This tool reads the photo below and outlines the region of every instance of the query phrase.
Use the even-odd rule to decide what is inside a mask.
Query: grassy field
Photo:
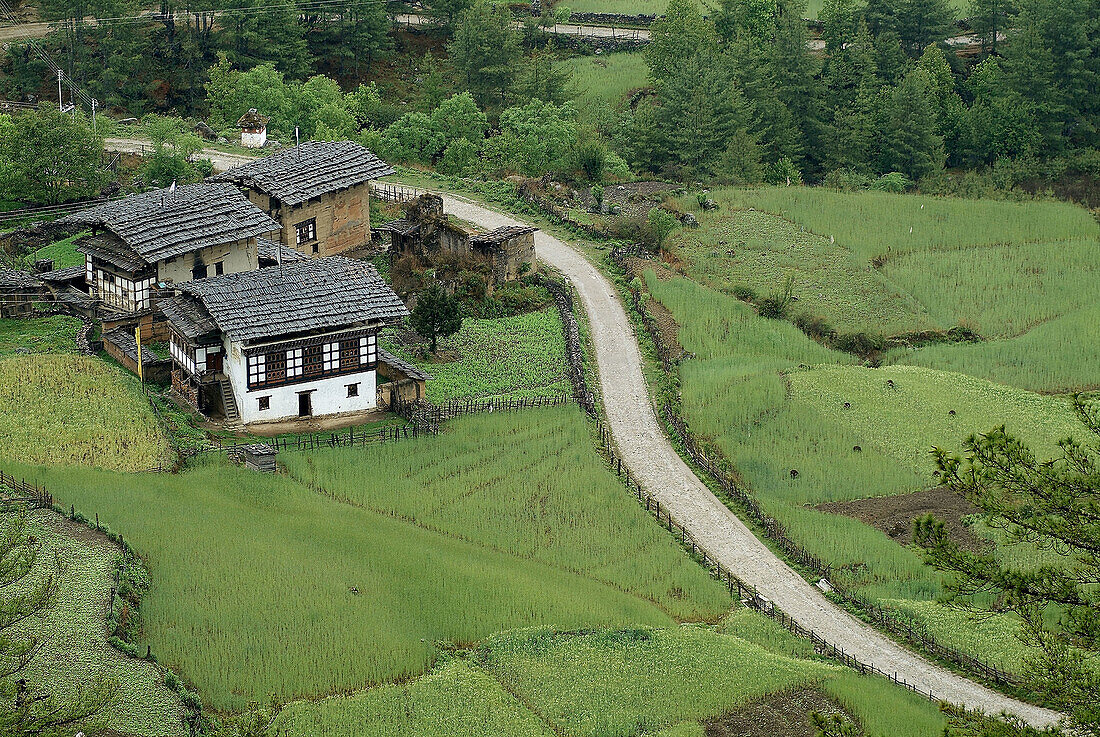
[[[0,319],[0,358],[17,353],[46,353],[73,352],[75,348],[74,338],[81,325],[81,321],[75,317],[60,315],[43,318],[25,319]]]
[[[558,68],[568,70],[572,76],[572,81],[582,108],[591,103],[613,106],[621,101],[627,92],[647,85],[648,69],[640,52],[619,52],[617,53],[575,57],[555,63]]]
[[[434,377],[427,385],[429,399],[437,403],[462,398],[556,396],[571,391],[565,375],[565,346],[561,320],[555,307],[510,317],[491,319],[466,319],[460,332],[439,342],[439,352],[443,359],[426,361],[417,358],[406,350],[382,340],[386,349],[418,365]]]
[[[85,264],[85,255],[75,250],[74,242],[88,233],[79,233],[43,247],[27,255],[24,260],[29,265],[40,259],[53,259],[55,269]]]
[[[156,737],[166,737],[185,734],[181,707],[177,697],[165,687],[163,675],[158,667],[144,661],[126,657],[108,644],[104,610],[114,583],[118,549],[105,538],[47,511],[40,511],[30,518],[28,532],[41,541],[39,564],[44,576],[46,563],[56,560],[61,564],[56,603],[43,620],[33,619],[17,625],[4,635],[14,637],[33,636],[41,638],[42,647],[20,677],[62,700],[77,689],[99,682],[112,682],[118,687],[112,699],[96,719],[99,726],[119,733]]]
[[[834,566],[834,578],[874,598],[918,602],[908,608],[924,620],[941,589],[939,575],[924,564],[918,554],[857,519],[818,511],[812,507],[820,503],[908,493],[933,486],[931,448],[934,444],[956,450],[967,435],[1004,423],[1043,452],[1053,452],[1056,440],[1081,431],[1065,399],[1039,395],[963,375],[904,366],[871,369],[852,365],[851,357],[822,348],[786,322],[761,319],[744,303],[682,278],[660,280],[650,271],[645,282],[653,295],[669,308],[680,326],[679,341],[696,356],[681,365],[683,411],[694,432],[716,444],[741,472],[768,511],[784,523],[796,541]],[[980,642],[969,644],[981,655]]]
[[[170,457],[171,448],[159,428],[152,410],[139,392],[136,378],[94,357],[59,354],[13,356],[0,360],[0,434],[4,439],[0,446],[0,460],[67,466],[86,466],[129,471],[143,470],[162,464]]]
[[[284,456],[289,473],[310,487],[322,487],[343,501],[526,560],[532,560],[600,581],[653,602],[677,620],[712,619],[728,607],[728,597],[701,568],[682,555],[677,543],[655,526],[642,507],[629,498],[619,480],[605,470],[604,462],[592,452],[590,432],[575,407],[562,407],[537,412],[465,417],[446,439],[413,454],[400,444],[374,450],[366,463],[360,449]],[[425,464],[425,453],[430,453],[431,463]]]
[[[679,737],[704,734],[703,722],[760,697],[805,685],[833,695],[873,733],[902,737],[924,737],[942,732],[945,722],[935,705],[880,680],[861,676],[807,656],[790,656],[800,643],[753,612],[736,613],[737,636],[698,626],[658,629],[566,631],[544,628],[508,632],[490,638],[469,656],[447,662],[436,671],[402,687],[388,686],[347,697],[287,707],[275,724],[276,731],[289,737],[399,734],[417,737],[458,734],[510,737],[539,737],[552,734],[577,737],[652,735]],[[883,715],[903,714],[904,722]]]
[[[371,484],[391,484],[390,466],[396,449],[420,462],[423,505],[447,487],[451,463],[434,463],[434,458],[450,458],[474,434],[496,435],[498,442],[471,449],[467,464],[510,468],[505,457],[528,455],[503,428],[529,425],[521,431],[540,452],[575,458],[586,471],[567,477],[553,464],[527,469],[524,482],[545,493],[547,509],[527,520],[500,514],[467,537],[425,526],[403,513],[376,511],[327,497],[286,476],[263,476],[219,463],[172,476],[10,466],[9,471],[42,481],[62,505],[93,514],[124,535],[146,557],[153,585],[143,605],[145,634],[157,655],[197,686],[216,708],[235,709],[277,693],[282,699],[342,692],[423,673],[436,656],[440,642],[473,643],[505,628],[541,625],[568,627],[668,626],[673,617],[657,603],[661,584],[682,586],[680,592],[664,591],[668,609],[715,618],[731,604],[725,589],[690,564],[682,551],[649,522],[630,496],[599,463],[587,439],[579,457],[570,449],[584,416],[572,409],[457,419],[445,435],[385,448],[364,448],[354,456],[354,469],[374,469]],[[595,533],[610,527],[627,532],[616,547],[596,544],[574,548],[568,557],[552,540],[573,535],[585,524]],[[542,535],[541,550],[509,550],[506,543],[536,529]],[[505,509],[516,487],[515,479],[483,489],[464,489],[468,494],[497,492]],[[336,451],[310,456],[335,468],[352,465]],[[563,519],[565,509],[589,509],[585,515]]]
[[[871,192],[843,193],[817,188],[722,189],[711,194],[722,207],[715,212],[698,212],[701,228],[679,230],[670,244],[688,265],[690,277],[725,293],[747,286],[762,296],[778,292],[789,276],[793,281],[791,312],[819,316],[840,332],[863,331],[887,335],[964,326],[988,339],[980,344],[940,345],[894,352],[889,360],[967,373],[1029,389],[1048,392],[1100,387],[1100,355],[1086,339],[1098,332],[1093,285],[1100,279],[1100,227],[1086,210],[1063,203],[976,201]]]

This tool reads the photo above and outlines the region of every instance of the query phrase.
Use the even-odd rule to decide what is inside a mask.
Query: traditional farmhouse
[[[232,424],[248,424],[368,411],[376,408],[377,330],[409,315],[403,303],[370,264],[342,257],[285,262],[281,266],[199,280],[179,285],[177,296],[157,303],[170,323],[173,389],[204,413],[224,416]]]
[[[263,148],[267,142],[267,126],[270,120],[266,116],[260,115],[256,109],[251,109],[239,119],[237,124],[241,131],[241,145],[246,148]]]
[[[410,203],[406,209],[405,218],[387,223],[378,228],[379,233],[389,233],[393,257],[412,256],[431,262],[441,255],[471,257],[488,264],[492,278],[491,283],[497,285],[520,278],[536,267],[534,235],[538,228],[523,226],[506,226],[484,233],[451,220],[444,214],[442,197],[432,194],[425,194]]]
[[[201,183],[139,194],[66,216],[58,222],[65,225],[90,226],[91,234],[75,242],[77,250],[85,254],[85,277],[90,294],[114,310],[131,313],[149,309],[152,305],[152,293],[157,284],[171,285],[211,276],[258,269],[257,235],[278,231],[279,225],[229,184]]]
[[[346,141],[327,142],[310,141],[211,177],[211,181],[232,183],[242,187],[250,200],[282,225],[281,243],[311,256],[326,256],[338,254],[364,246],[370,242],[369,181],[395,172],[390,166],[357,143]]]

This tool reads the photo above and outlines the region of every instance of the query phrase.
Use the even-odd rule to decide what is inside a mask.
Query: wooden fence
[[[53,503],[52,495],[43,487],[36,482],[29,483],[24,479],[15,477],[0,470],[0,486],[10,491],[0,495],[0,504],[4,509],[21,508],[27,508],[34,509],[51,507]]]
[[[370,182],[370,193],[378,199],[390,202],[407,202],[417,198],[421,194],[418,190],[400,185],[376,182]]]

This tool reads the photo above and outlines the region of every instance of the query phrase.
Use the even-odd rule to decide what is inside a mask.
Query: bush
[[[829,323],[819,316],[814,316],[807,313],[800,313],[794,319],[794,324],[807,335],[812,338],[819,341],[827,341],[832,339],[836,336],[836,331]]]
[[[760,316],[770,319],[783,319],[786,315],[786,306],[781,299],[773,295],[760,300],[758,307],[758,312]]]
[[[785,157],[768,167],[766,175],[766,180],[769,184],[785,186],[799,185],[802,184],[802,178],[800,170],[794,164],[791,159]]]
[[[896,193],[902,193],[912,187],[914,183],[911,179],[901,172],[891,172],[882,176],[872,184],[872,190]]]
[[[850,168],[843,168],[828,172],[822,181],[823,187],[849,192],[870,188],[872,182],[870,177]]]
[[[751,287],[744,285],[737,285],[731,289],[732,294],[736,299],[747,302],[754,302],[757,298],[757,294]]]
[[[450,175],[463,176],[468,176],[476,172],[478,164],[478,146],[465,138],[460,138],[451,142],[444,151],[438,166],[440,172]]]
[[[868,333],[861,331],[837,335],[834,341],[834,348],[865,358],[870,358],[883,349],[885,341],[882,336]]]

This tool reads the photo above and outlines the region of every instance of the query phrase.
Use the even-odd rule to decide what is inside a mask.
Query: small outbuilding
[[[42,299],[45,291],[42,282],[37,278],[28,272],[19,270],[12,270],[0,267],[0,317],[26,317],[34,312],[34,303]]]
[[[257,109],[251,109],[239,119],[237,124],[241,129],[241,145],[246,148],[263,148],[267,142],[267,126],[269,122],[269,118],[258,113]]]
[[[277,450],[270,445],[263,443],[255,443],[244,446],[242,453],[244,465],[250,470],[266,473],[274,473],[276,469],[276,460]]]

